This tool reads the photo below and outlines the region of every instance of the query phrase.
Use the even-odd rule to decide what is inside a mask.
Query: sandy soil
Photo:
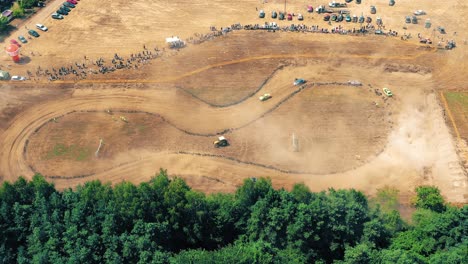
[[[414,187],[421,184],[438,185],[449,201],[466,203],[467,176],[438,99],[437,90],[466,89],[465,17],[453,15],[467,13],[467,4],[448,0],[444,5],[415,1],[390,6],[370,0],[360,5],[351,4],[349,10],[354,14],[368,14],[369,5],[376,4],[379,15],[388,29],[398,30],[402,35],[403,17],[416,9],[425,8],[433,24],[432,29],[424,29],[422,21],[417,25],[405,25],[414,38],[407,41],[379,36],[362,37],[316,34],[253,32],[241,31],[198,45],[191,45],[177,52],[169,52],[140,69],[96,76],[76,83],[72,80],[49,84],[45,82],[1,83],[0,174],[3,180],[13,180],[19,175],[31,176],[35,172],[44,173],[60,188],[71,187],[91,179],[116,182],[127,180],[134,182],[146,181],[162,167],[168,169],[171,175],[183,177],[192,187],[207,192],[232,191],[247,177],[271,176],[275,186],[290,188],[294,183],[303,182],[313,190],[328,188],[356,188],[372,194],[382,186],[395,186],[405,195],[411,194]],[[206,1],[133,1],[81,1],[64,21],[53,21],[44,10],[31,20],[31,29],[38,19],[51,29],[23,47],[22,54],[29,57],[24,64],[12,65],[6,55],[0,58],[2,68],[21,75],[38,67],[55,67],[85,61],[83,57],[111,59],[114,53],[124,56],[141,51],[143,45],[162,47],[164,38],[173,35],[188,39],[196,33],[207,33],[209,26],[228,26],[234,23],[263,23],[254,8],[267,11],[283,9],[282,1]],[[417,33],[436,38],[454,38],[460,46],[450,52],[417,44]],[[220,132],[229,138],[232,146],[222,149],[213,149],[212,142]],[[373,90],[388,86],[396,95],[389,100],[377,95]],[[320,15],[307,13],[304,23],[325,26]],[[306,2],[300,1],[286,8],[292,12],[305,12]],[[309,82],[303,90],[292,85],[294,77],[303,77]],[[298,135],[300,152],[291,152],[291,133]],[[363,88],[337,85],[354,79],[364,82]],[[106,143],[98,159],[93,154],[101,137]],[[440,36],[431,30],[439,25],[445,26],[449,34]],[[268,101],[259,103],[258,96],[267,92],[274,96]],[[128,124],[119,120],[120,115],[128,117]],[[106,109],[113,109],[114,115],[105,114]],[[20,29],[14,36],[25,33]]]

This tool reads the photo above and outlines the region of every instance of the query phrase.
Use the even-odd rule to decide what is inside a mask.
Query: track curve
[[[241,126],[225,128],[222,130],[209,133],[195,133],[179,127],[175,124],[164,117],[157,113],[144,112],[132,110],[115,110],[114,112],[119,114],[128,113],[144,113],[156,116],[162,119],[166,123],[172,127],[186,134],[195,136],[210,137],[235,131],[247,126],[271,113],[283,104],[299,93],[308,88],[318,86],[335,85],[342,85],[351,86],[347,83],[343,83],[332,82],[328,83],[310,83],[299,87],[288,94],[276,103],[267,109],[257,117],[249,120],[246,119],[244,124],[239,124]],[[246,161],[222,155],[215,155],[204,153],[195,153],[180,151],[175,154],[193,155],[196,156],[223,158],[224,159],[234,161],[238,163],[262,167],[284,173],[295,174],[318,174],[307,171],[299,171],[283,169],[269,165]],[[46,124],[51,121],[52,118],[59,118],[65,115],[77,112],[77,110],[73,110],[62,114],[58,116],[54,116],[34,130],[30,135],[26,137],[25,144],[23,148],[23,162],[27,164],[25,156],[30,136],[38,131]],[[82,178],[91,176],[92,174],[74,176],[54,176],[44,175],[51,178]],[[241,99],[240,102],[233,103],[234,106],[253,97],[255,93],[246,98]],[[31,163],[28,166],[32,173],[38,173],[38,172]],[[82,112],[96,112],[99,110],[79,110]],[[266,81],[260,86],[262,87],[268,81]],[[221,108],[218,105],[214,107]],[[202,101],[195,97],[196,100]],[[270,76],[266,79],[269,80]],[[60,114],[57,112],[54,114]]]
[[[18,175],[31,176],[34,172],[24,159],[23,154],[28,143],[28,138],[48,121],[74,111],[103,111],[107,109],[130,109],[141,112],[158,113],[181,130],[198,135],[205,135],[209,136],[229,132],[231,128],[240,128],[249,124],[273,111],[280,105],[308,86],[304,86],[292,91],[283,85],[272,86],[269,91],[275,93],[275,97],[266,104],[259,105],[253,93],[248,98],[244,98],[242,103],[235,103],[229,106],[222,106],[210,105],[187,93],[182,95],[174,93],[174,89],[159,89],[143,94],[133,91],[116,92],[112,95],[102,94],[97,91],[88,92],[75,90],[75,94],[71,98],[55,102],[38,104],[15,116],[10,125],[3,133],[0,143],[0,174],[7,180],[14,180]],[[128,82],[153,83],[163,83],[173,81],[208,70],[214,67],[255,60],[277,58],[318,58],[321,54],[275,54],[271,55],[257,56],[209,65],[181,75],[157,80],[132,80]],[[398,59],[411,60],[433,51],[434,50],[426,50],[404,57],[355,55],[349,54],[340,56],[350,58],[385,59]],[[211,121],[209,126],[194,128],[201,120],[208,117]],[[242,113],[248,108],[250,113],[248,118]],[[182,101],[185,103],[178,105],[172,102]],[[95,80],[85,80],[84,82],[96,82]],[[105,79],[97,82],[108,82]],[[67,83],[65,80],[57,83]],[[230,116],[227,121],[225,116]],[[109,82],[117,82],[116,79]],[[257,91],[261,90],[261,86]]]

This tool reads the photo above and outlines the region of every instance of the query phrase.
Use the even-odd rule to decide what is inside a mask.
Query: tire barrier
[[[219,108],[227,107],[236,105],[241,103],[252,97],[262,89],[278,71],[289,65],[280,65],[265,79],[259,87],[250,94],[243,98],[238,101],[233,102],[231,103],[220,105],[209,102],[197,96],[193,93],[186,89],[180,86],[176,86],[176,88],[181,90],[188,94],[194,98],[212,107]]]
[[[143,113],[154,116],[158,117],[172,127],[188,135],[194,136],[207,137],[211,137],[226,134],[238,130],[247,126],[271,113],[275,110],[280,106],[289,100],[304,89],[314,86],[326,86],[330,85],[339,86],[348,86],[355,87],[347,82],[316,82],[314,83],[307,83],[301,86],[277,103],[271,108],[258,117],[254,119],[239,127],[231,128],[227,128],[221,131],[213,133],[198,133],[189,131],[185,129],[179,127],[159,114],[155,113],[148,112],[135,110],[114,110],[114,112],[119,113]],[[34,132],[35,134],[45,125],[50,122],[54,122],[54,120],[69,114],[77,112],[74,110],[64,114],[60,116],[53,118],[47,122],[38,127]],[[244,98],[239,101],[229,104],[229,106],[238,104],[254,96],[256,94],[254,93]],[[263,84],[259,87],[257,92],[262,89],[265,84],[271,79],[273,75],[272,75],[266,79]],[[99,112],[103,112],[96,110],[83,110],[82,112],[94,113]],[[201,102],[206,103],[204,101],[195,96],[192,96]],[[223,108],[228,106],[214,106],[212,107]],[[278,68],[275,72],[277,72]],[[187,94],[191,95],[190,93]]]

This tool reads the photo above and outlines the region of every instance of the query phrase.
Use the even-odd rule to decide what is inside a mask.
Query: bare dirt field
[[[247,24],[264,23],[255,10],[264,9],[269,17],[271,11],[284,9],[284,1],[196,1],[83,1],[62,21],[52,20],[45,12],[52,12],[60,2],[56,1],[31,20],[30,29],[38,18],[50,28],[22,48],[25,64],[13,64],[5,54],[0,57],[1,68],[15,74],[34,73],[32,79],[22,83],[0,82],[0,176],[2,180],[13,180],[20,175],[29,177],[36,173],[43,174],[60,188],[72,187],[92,179],[115,182],[125,180],[137,183],[149,179],[161,168],[167,169],[171,175],[183,177],[193,188],[207,192],[232,191],[248,177],[270,177],[276,187],[290,188],[294,183],[303,182],[315,191],[327,188],[354,188],[373,194],[379,187],[390,186],[398,188],[402,195],[411,195],[415,186],[422,184],[437,185],[450,202],[466,203],[468,183],[462,146],[464,137],[458,138],[457,133],[467,135],[463,112],[454,109],[454,122],[449,119],[440,91],[466,90],[466,52],[464,23],[467,4],[449,0],[441,7],[435,3],[416,1],[389,6],[381,1],[365,1],[360,5],[351,2],[348,9],[353,14],[369,14],[369,5],[377,5],[378,13],[387,28],[403,34],[412,34],[413,38],[404,41],[397,37],[286,32],[236,31],[178,50],[169,50],[163,42],[165,37],[176,35],[190,42],[209,32],[209,26],[229,26],[236,23]],[[92,62],[102,57],[108,65],[116,53],[126,58],[144,51],[158,55],[134,67],[105,74],[91,74],[83,79],[67,76],[55,83],[37,75],[38,68],[51,70],[86,63],[89,69],[98,69]],[[297,1],[286,6],[288,11],[305,14],[304,24],[330,28],[339,25],[351,29],[357,25],[344,22],[327,25],[317,13],[306,14],[304,6],[322,4]],[[438,41],[456,39],[458,47],[452,50],[440,50],[434,45],[420,45],[417,38],[418,33]],[[417,25],[404,23],[404,16],[422,7],[427,13]],[[228,138],[231,146],[214,149],[213,142],[220,134]],[[381,94],[383,87],[389,87],[395,95],[391,99]],[[439,25],[444,25],[448,33],[443,36],[432,30]],[[304,78],[308,82],[302,86],[293,86],[293,78]],[[257,98],[268,92],[273,97],[261,103]],[[425,17],[430,17],[434,27],[424,29]],[[292,143],[293,133],[299,145],[298,151],[293,151]],[[348,80],[359,80],[363,86],[350,86]],[[96,157],[96,151],[101,138],[104,144]],[[447,96],[448,104],[454,105],[454,98]],[[12,35],[25,34],[25,28]],[[287,21],[277,22],[281,25],[292,24]]]

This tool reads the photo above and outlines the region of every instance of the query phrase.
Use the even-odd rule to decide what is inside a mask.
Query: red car
[[[16,46],[21,47],[21,44],[15,40],[14,39],[10,39],[10,43],[13,44],[18,45]]]
[[[75,5],[77,4],[77,1],[75,0],[67,0],[67,2],[68,2]]]
[[[292,15],[289,13],[287,16],[287,20],[291,21],[292,19]]]

